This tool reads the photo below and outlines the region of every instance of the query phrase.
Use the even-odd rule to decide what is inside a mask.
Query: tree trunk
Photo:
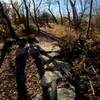
[[[40,28],[38,24],[37,11],[38,8],[36,8],[34,0],[31,1],[33,1],[34,13],[34,17],[36,17],[31,19],[36,19],[32,21],[35,21],[35,24],[38,30],[38,32],[40,32]]]
[[[60,1],[58,0],[57,3],[59,8],[59,12],[61,19],[61,24],[63,24],[63,17],[61,12]]]
[[[14,5],[12,1],[13,0],[10,0],[11,4],[17,15],[19,20],[20,23],[21,21],[21,17],[18,11]]]
[[[87,38],[89,38],[90,34],[90,30],[91,24],[92,14],[93,4],[93,0],[91,0],[90,5],[90,9],[89,20],[87,32]]]
[[[18,40],[18,37],[17,37],[15,32],[8,17],[7,16],[4,12],[3,6],[2,5],[0,1],[0,18],[3,25],[7,25],[6,29],[7,28],[8,28],[11,35],[14,39]],[[2,51],[0,61],[0,68],[3,62],[8,48],[9,48],[10,44],[9,43],[5,41],[5,44]]]
[[[68,2],[69,4],[68,0],[66,2],[66,4],[67,14],[68,14],[69,26],[71,25],[71,20],[70,13],[68,5]]]
[[[25,28],[28,33],[29,34],[30,34],[30,30],[29,23],[29,16],[28,7],[26,3],[26,0],[23,0],[25,7],[26,13],[25,24]]]
[[[3,24],[6,24],[8,28],[10,33],[13,38],[18,40],[18,38],[14,30],[8,17],[4,12],[3,7],[0,1],[0,16]]]
[[[80,28],[80,24],[79,23],[77,11],[75,6],[76,0],[75,0],[73,4],[72,0],[69,0],[72,10],[73,16],[73,21],[74,23],[73,24],[75,29],[79,29]]]
[[[48,9],[52,16],[55,23],[58,24],[58,22],[56,18],[50,9]]]

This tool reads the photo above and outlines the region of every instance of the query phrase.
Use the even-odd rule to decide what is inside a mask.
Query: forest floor
[[[15,63],[16,55],[16,51],[17,45],[13,45],[10,49],[9,47],[9,53],[8,51],[5,57],[2,65],[0,69],[0,100],[17,100],[18,94],[17,88],[16,77],[16,67]],[[26,79],[25,84],[28,94],[29,95],[31,99],[30,100],[39,100],[37,96],[40,96],[42,93],[42,91],[40,83],[38,70],[35,63],[34,64],[34,59],[33,59],[29,56],[27,60],[26,66],[25,69],[25,73]],[[60,48],[54,44],[56,43],[50,40],[49,42],[48,38],[42,38],[42,41],[41,39],[39,36],[38,38],[39,42],[41,40],[37,45],[38,45],[43,49],[46,51],[50,51],[55,52],[59,50],[60,50]],[[55,56],[55,53],[50,53],[51,58],[52,57]],[[75,97],[75,93],[71,95],[74,95],[73,99]],[[49,59],[45,57],[44,59]],[[68,93],[70,94],[70,89]],[[48,80],[50,76],[49,76],[47,80]],[[59,91],[61,91],[60,89]],[[36,96],[36,99],[35,98]]]
[[[93,39],[86,40],[85,45],[86,46],[85,50],[88,50],[87,55],[84,56],[84,53],[82,53],[77,57],[73,60],[72,59],[71,64],[73,64],[73,66],[71,66],[71,70],[70,72],[72,76],[71,75],[71,79],[68,79],[69,84],[73,86],[73,87],[78,90],[70,93],[74,93],[76,94],[73,94],[73,99],[75,95],[80,96],[75,100],[100,100],[100,67],[99,69],[100,63],[100,35],[97,34]],[[17,90],[16,77],[16,71],[15,60],[16,56],[15,52],[17,47],[18,46],[14,45],[10,48],[8,49],[10,50],[6,55],[4,61],[0,69],[0,100],[17,100],[17,96],[18,94]],[[35,100],[34,97],[38,96],[36,95],[41,95],[42,91],[39,78],[38,70],[36,65],[34,62],[34,58],[33,60],[30,56],[27,60],[27,63],[25,69],[26,80],[25,84],[28,92],[28,95],[32,98],[34,98],[31,100]],[[36,37],[39,41],[40,42],[36,44],[46,51],[52,51],[53,53],[48,54],[53,57],[54,56],[56,55],[55,51],[60,51],[60,49],[56,42],[51,39],[48,38],[50,37],[46,37],[39,35],[41,36]],[[56,36],[59,37],[66,35],[67,34],[64,34],[63,30],[59,32],[58,28],[54,30],[47,29],[47,32],[51,33]],[[72,40],[77,39],[77,35],[73,34],[74,33],[73,30],[71,35],[67,35],[67,40],[70,41],[69,43],[71,44],[71,40],[73,42]],[[60,60],[70,64],[69,62],[62,60],[64,58],[60,58]],[[0,44],[0,48],[2,48],[4,44]],[[57,34],[57,30],[58,32],[63,34]],[[70,100],[68,99],[61,99],[64,100]],[[47,60],[47,58],[45,57],[43,58]],[[45,28],[45,30],[43,29],[45,32],[46,30]],[[55,34],[53,34],[53,30]],[[77,93],[74,92],[79,92]],[[60,25],[59,27],[61,27]],[[62,56],[61,54],[60,56]],[[38,100],[37,98],[36,100]]]

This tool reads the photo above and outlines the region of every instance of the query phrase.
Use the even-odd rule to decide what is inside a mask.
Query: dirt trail
[[[6,55],[3,63],[0,69],[0,100],[17,100],[17,93],[18,95],[17,91],[16,87],[17,87],[16,81],[16,77],[15,73],[16,71],[15,60],[16,56],[15,53],[16,45],[15,47],[10,49],[12,50],[7,54]],[[29,58],[28,57],[26,67],[25,69],[26,81],[25,83],[27,88],[28,94],[28,96],[29,94],[31,98],[37,95],[38,93],[38,96],[41,92],[40,86],[39,83],[39,77],[36,66],[33,62],[33,59]]]

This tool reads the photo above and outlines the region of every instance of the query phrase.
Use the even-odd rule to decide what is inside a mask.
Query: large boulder
[[[56,94],[52,92],[55,92],[51,90],[54,88],[57,89],[57,100],[74,100],[75,98],[75,89],[72,85],[68,83],[67,85],[66,82],[61,81],[60,84],[58,83],[59,84],[55,83],[55,86],[52,86],[52,84],[55,80],[56,83],[56,80],[63,78],[63,76],[60,71],[56,71],[58,70],[54,71],[46,71],[44,75],[41,80],[41,82],[40,82],[42,86],[47,86],[48,88],[49,93],[52,99],[52,96],[55,96],[52,94]],[[42,100],[42,96],[35,96],[37,97],[33,100]]]

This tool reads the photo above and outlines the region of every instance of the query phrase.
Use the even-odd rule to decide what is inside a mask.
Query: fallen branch
[[[95,69],[92,65],[91,67],[92,69],[98,79],[100,80],[100,78]]]
[[[95,91],[93,87],[93,84],[89,77],[88,76],[90,87],[92,94],[92,96],[95,96]]]

